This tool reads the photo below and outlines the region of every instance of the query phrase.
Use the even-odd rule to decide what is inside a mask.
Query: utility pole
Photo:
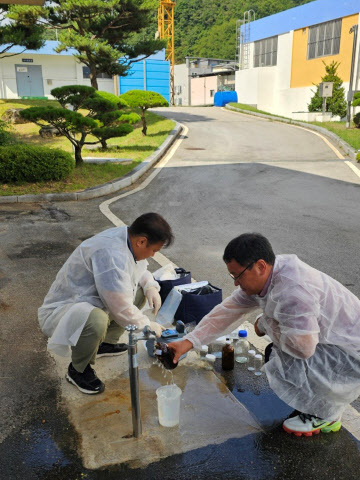
[[[346,128],[350,128],[351,116],[351,106],[353,98],[353,80],[355,67],[356,51],[357,45],[358,25],[353,25],[353,26],[350,30],[349,34],[354,33],[353,42],[352,54],[351,69],[349,87],[349,89],[347,99],[347,109],[346,124]]]

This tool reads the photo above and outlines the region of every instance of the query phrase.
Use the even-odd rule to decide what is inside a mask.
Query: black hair
[[[274,266],[275,256],[271,245],[267,238],[258,233],[245,233],[230,241],[226,247],[223,256],[224,263],[228,263],[235,259],[241,266],[246,266],[260,259],[263,259],[267,263]]]
[[[160,215],[156,213],[146,213],[140,216],[130,225],[129,230],[129,234],[134,237],[135,236],[143,236],[147,238],[149,244],[155,244],[160,242],[164,243],[164,247],[168,247],[172,244],[174,240],[174,236],[170,226],[164,218]]]

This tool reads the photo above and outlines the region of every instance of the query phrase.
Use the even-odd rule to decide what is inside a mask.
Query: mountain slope
[[[251,9],[255,11],[257,19],[310,2],[311,0],[176,0],[175,15],[175,49],[176,63],[183,63],[186,56],[198,56],[214,58],[234,59],[236,46],[236,20],[243,18],[244,12]]]

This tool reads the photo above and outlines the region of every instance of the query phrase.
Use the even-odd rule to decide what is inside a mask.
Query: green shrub
[[[0,181],[5,182],[31,182],[57,180],[67,177],[73,171],[75,164],[72,155],[59,149],[52,149],[47,147],[24,145],[12,145],[10,146],[4,146],[0,147]]]
[[[0,146],[13,144],[17,143],[14,136],[9,130],[9,126],[8,125],[5,121],[1,120],[0,121]]]
[[[358,113],[353,117],[353,121],[356,127],[359,128],[360,128],[360,112]]]

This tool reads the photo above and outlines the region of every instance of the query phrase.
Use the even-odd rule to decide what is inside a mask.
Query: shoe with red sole
[[[322,419],[312,415],[301,413],[294,417],[286,419],[283,423],[283,429],[288,433],[293,434],[296,436],[311,436],[315,434],[323,433],[336,432],[340,430],[341,426],[341,421],[329,421],[325,419]]]

